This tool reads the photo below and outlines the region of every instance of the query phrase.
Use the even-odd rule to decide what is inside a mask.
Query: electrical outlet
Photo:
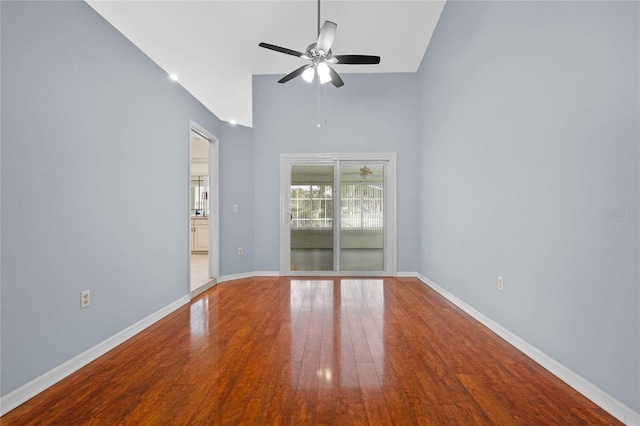
[[[81,309],[88,308],[90,305],[90,291],[88,290],[84,290],[86,291],[81,291],[81,306],[80,304]]]
[[[237,250],[238,256],[242,256],[243,254],[243,248],[239,247]]]
[[[498,290],[503,291],[504,291],[504,280],[502,276],[498,276],[497,278]]]
[[[232,211],[233,213],[237,213],[239,212],[239,208],[238,204],[233,204],[232,207]]]
[[[428,251],[426,250],[424,250],[424,258],[428,258]]]

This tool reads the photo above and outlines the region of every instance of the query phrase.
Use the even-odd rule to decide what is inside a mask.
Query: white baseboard
[[[256,271],[252,272],[227,275],[219,277],[218,282],[221,283],[226,281],[230,281],[240,279],[259,277],[278,277],[283,275],[278,271]],[[418,274],[415,272],[397,272],[395,276],[398,277],[404,277],[417,278]]]
[[[235,274],[220,276],[217,283],[222,283],[222,282],[240,279],[258,277],[278,277],[283,275],[278,271],[256,271],[252,272]],[[418,274],[415,272],[398,272],[394,275],[397,277],[412,278],[418,278]]]
[[[585,379],[503,327],[453,295],[421,274],[416,274],[417,278],[437,292],[519,350],[580,393],[620,421],[627,425],[640,426],[640,414],[616,399]]]
[[[272,277],[281,276],[281,275],[280,271],[254,271],[252,274],[253,277],[259,277],[257,276],[268,277]]]
[[[58,366],[28,383],[8,394],[0,399],[0,416],[7,413],[91,362],[114,348],[190,301],[189,295],[183,297],[132,325],[84,352]]]
[[[256,276],[254,272],[251,272],[247,273],[243,273],[235,274],[220,276],[218,280],[219,283],[223,283],[223,282],[241,279],[250,278]]]
[[[226,275],[219,277],[219,283],[235,280],[248,278],[261,277],[272,277],[281,276],[280,271],[255,271],[251,272],[243,273],[236,274]]]

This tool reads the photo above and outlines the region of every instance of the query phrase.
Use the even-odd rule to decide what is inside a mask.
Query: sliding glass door
[[[384,178],[384,164],[377,164],[363,165],[359,163],[343,163],[340,167],[340,271],[384,271],[384,236],[385,232],[384,216],[385,210],[384,195],[385,191]]]
[[[281,270],[288,275],[395,275],[395,156],[391,154],[368,155],[356,159],[354,154],[325,158],[329,155],[304,156],[300,155],[283,156],[282,167],[282,206],[283,220],[281,231]]]
[[[334,164],[325,165],[303,164],[291,165],[290,204],[290,271],[334,271],[334,252],[333,248],[334,236],[334,198]]]

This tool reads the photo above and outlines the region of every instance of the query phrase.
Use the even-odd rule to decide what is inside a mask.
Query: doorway
[[[192,122],[190,130],[189,181],[189,245],[188,249],[189,263],[189,275],[188,279],[190,296],[194,297],[216,284],[218,272],[218,144],[217,138],[196,124]]]
[[[396,182],[395,153],[387,154],[339,154],[283,155],[281,163],[281,207],[282,211],[281,236],[281,272],[285,275],[362,275],[391,276],[396,274]]]

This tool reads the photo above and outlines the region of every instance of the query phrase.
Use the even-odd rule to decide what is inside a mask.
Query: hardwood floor
[[[136,425],[301,424],[460,425],[601,425],[620,424],[616,420],[416,279],[300,279],[275,277],[246,279],[220,284],[94,362],[2,417],[1,425]]]

